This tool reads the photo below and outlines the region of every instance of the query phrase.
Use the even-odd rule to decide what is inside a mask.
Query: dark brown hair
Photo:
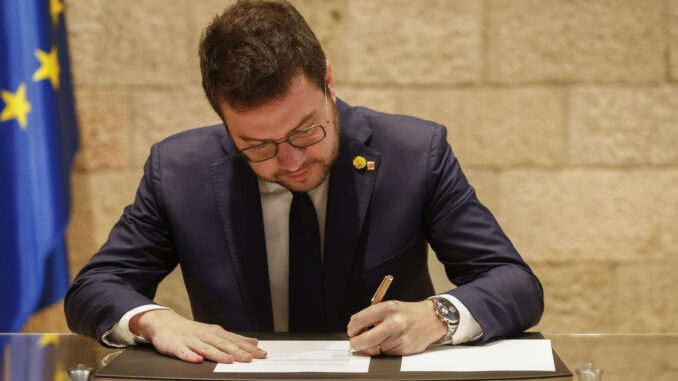
[[[219,105],[220,101],[225,101],[234,109],[247,109],[260,106],[274,99],[284,96],[289,88],[291,79],[297,75],[303,73],[322,90],[325,81],[326,65],[324,53],[317,38],[304,19],[292,5],[284,0],[275,1],[259,0],[241,0],[215,17],[202,34],[199,51],[203,90],[215,111],[221,116]]]

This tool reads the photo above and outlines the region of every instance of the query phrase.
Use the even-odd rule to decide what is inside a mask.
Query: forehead
[[[263,140],[279,138],[294,130],[298,125],[316,112],[322,103],[323,92],[302,74],[293,79],[287,92],[284,96],[257,107],[243,110],[234,109],[224,102],[221,106],[222,114],[231,134],[235,137],[245,137]]]

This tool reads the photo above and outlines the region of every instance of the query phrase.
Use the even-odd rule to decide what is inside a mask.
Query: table
[[[573,373],[586,362],[592,362],[604,369],[602,380],[627,381],[649,380],[658,381],[678,380],[678,334],[544,334],[545,338],[551,339],[553,347]],[[118,355],[122,351],[101,346],[93,340],[82,336],[70,334],[0,334],[0,345],[3,349],[0,361],[0,381],[27,380],[67,380],[67,370],[79,363],[91,366],[98,370]],[[98,378],[97,380],[115,380]]]

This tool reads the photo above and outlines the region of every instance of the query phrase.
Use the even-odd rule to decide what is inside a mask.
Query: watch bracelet
[[[429,299],[433,302],[433,308],[436,316],[441,322],[445,324],[447,328],[447,332],[441,339],[434,343],[436,345],[443,345],[451,343],[454,332],[456,332],[458,325],[453,325],[448,322],[442,315],[439,310],[438,306],[439,302],[437,297],[433,297]]]

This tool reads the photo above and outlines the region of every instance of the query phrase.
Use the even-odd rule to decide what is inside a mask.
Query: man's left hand
[[[378,355],[382,353],[392,355],[406,355],[419,353],[423,351],[431,344],[441,339],[447,333],[447,325],[438,319],[435,313],[433,305],[430,299],[418,302],[385,301],[369,307],[353,315],[347,327],[347,332],[350,337],[350,345],[355,350],[368,355]],[[363,329],[371,326],[375,327],[360,334]]]

